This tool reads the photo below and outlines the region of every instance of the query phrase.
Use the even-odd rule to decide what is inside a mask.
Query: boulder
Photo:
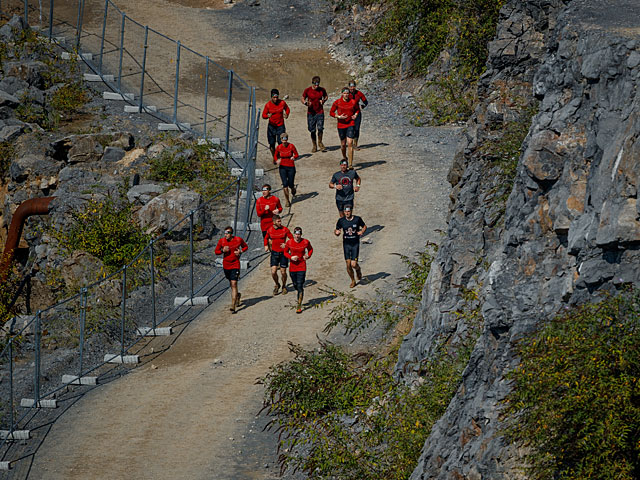
[[[122,148],[109,146],[105,148],[104,153],[102,157],[102,162],[107,162],[114,163],[119,161],[125,156],[125,152]]]
[[[7,106],[13,108],[17,107],[19,105],[20,101],[17,97],[8,93],[4,91],[0,90],[0,107]]]
[[[81,287],[90,285],[94,283],[100,278],[107,273],[105,268],[103,262],[94,256],[84,251],[75,251],[72,255],[63,261],[61,269],[61,275],[67,287]],[[112,307],[117,306],[121,303],[122,291],[120,279],[104,280],[88,290],[89,304],[101,304]]]
[[[71,164],[90,162],[99,160],[102,156],[103,152],[103,147],[94,136],[87,135],[79,137],[74,141],[73,146],[69,149],[67,157],[67,162]]]
[[[161,195],[154,198],[137,212],[137,219],[142,228],[148,233],[160,233],[165,231],[183,218],[200,205],[202,201],[202,196],[198,193],[187,189],[177,188],[169,191]],[[189,227],[189,221],[184,221],[170,234],[174,237],[183,237],[188,235]],[[195,215],[194,222],[201,223],[204,219],[201,210],[198,210]]]
[[[127,197],[130,203],[138,203],[144,205],[148,203],[155,197],[163,193],[165,187],[155,184],[143,184],[133,186],[127,193]]]

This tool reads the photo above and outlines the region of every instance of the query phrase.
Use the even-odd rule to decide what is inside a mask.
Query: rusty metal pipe
[[[56,197],[40,197],[27,200],[21,203],[15,212],[12,218],[0,265],[0,280],[5,282],[9,268],[14,257],[15,250],[19,243],[24,225],[27,218],[33,215],[44,215],[49,213],[50,202]]]

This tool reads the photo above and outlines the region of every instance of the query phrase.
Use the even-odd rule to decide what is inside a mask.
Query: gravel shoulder
[[[288,342],[313,346],[325,325],[328,308],[312,308],[328,300],[325,288],[348,289],[340,241],[332,233],[337,217],[333,193],[328,187],[329,178],[338,169],[339,151],[334,121],[327,115],[325,140],[331,151],[311,155],[304,108],[297,93],[288,101],[293,111],[287,123],[290,138],[303,156],[297,166],[298,197],[285,221],[290,227],[299,225],[316,250],[308,266],[307,308],[301,316],[293,310],[294,294],[271,297],[272,283],[267,262],[263,262],[239,281],[245,305],[236,315],[229,315],[227,294],[200,314],[166,352],[118,380],[89,392],[53,425],[34,461],[28,478],[66,479],[105,478],[271,479],[277,477],[275,434],[260,432],[265,419],[256,417],[261,405],[262,387],[255,383],[272,365],[290,358]],[[356,199],[356,211],[372,230],[370,243],[361,247],[363,272],[371,283],[356,287],[357,296],[374,295],[376,289],[393,291],[404,269],[395,254],[417,252],[427,241],[437,241],[448,210],[448,185],[445,178],[455,150],[458,128],[415,128],[402,119],[400,99],[365,90],[372,104],[365,110],[361,139],[362,150],[355,155],[363,186]],[[246,45],[237,43],[238,32],[253,32],[251,43],[265,44],[272,35],[270,23],[247,21],[246,9],[261,9],[240,4],[223,12],[225,21],[215,17],[217,11],[178,7],[173,16],[161,14],[144,20],[158,30],[179,34],[174,15],[185,15],[179,25],[188,25],[189,45],[201,51],[208,47],[211,37],[203,38],[215,22],[217,42],[225,39],[224,55],[247,57]],[[258,48],[249,55],[251,61],[266,65],[260,85],[266,89],[278,84],[278,78],[270,77],[268,66],[274,52]],[[327,49],[322,35],[312,36],[299,33],[308,27],[311,31],[322,28],[319,23],[298,27],[296,35],[306,38],[304,47],[321,53]],[[277,172],[271,168],[267,149],[261,146],[259,159],[276,187]],[[159,0],[138,1],[131,15],[155,11]],[[332,75],[333,64],[313,63],[309,68],[321,76]],[[293,2],[273,1],[268,12],[285,11]],[[301,48],[294,40],[282,43],[279,52]],[[327,11],[326,5],[313,1],[305,10]],[[260,138],[264,144],[266,124],[262,123]]]

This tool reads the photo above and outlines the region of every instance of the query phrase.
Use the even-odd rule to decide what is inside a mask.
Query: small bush
[[[61,247],[68,252],[79,250],[89,253],[100,259],[111,273],[128,263],[143,249],[149,244],[150,236],[143,233],[138,225],[133,221],[130,203],[123,201],[118,201],[108,198],[103,201],[91,200],[83,211],[74,213],[72,217],[74,221],[67,233],[56,229],[51,233],[59,242]]]
[[[199,145],[195,143],[177,141],[173,147],[165,150],[157,157],[150,161],[150,176],[152,180],[167,182],[175,186],[185,185],[201,194],[206,198],[211,198],[234,181],[227,166],[221,159],[215,158],[211,151],[211,145],[207,144]]]
[[[4,177],[8,174],[10,166],[14,158],[15,154],[15,149],[12,143],[6,141],[4,142],[0,142],[0,179],[4,179]]]
[[[86,88],[79,82],[72,82],[65,84],[55,91],[50,100],[50,104],[54,111],[65,116],[70,116],[77,112],[90,100]]]
[[[576,307],[553,319],[518,344],[517,351],[521,358],[520,365],[508,376],[515,384],[506,406],[506,413],[510,423],[507,433],[510,439],[529,447],[527,474],[532,479],[573,479],[628,480],[640,478],[640,354],[640,291],[632,290],[606,299],[598,303]]]

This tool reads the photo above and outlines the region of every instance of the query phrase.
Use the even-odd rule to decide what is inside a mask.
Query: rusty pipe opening
[[[22,202],[16,210],[12,218],[0,265],[0,280],[5,282],[9,268],[14,258],[15,250],[19,243],[25,222],[30,216],[37,215],[44,215],[49,213],[50,202],[56,197],[41,197],[30,199]]]

